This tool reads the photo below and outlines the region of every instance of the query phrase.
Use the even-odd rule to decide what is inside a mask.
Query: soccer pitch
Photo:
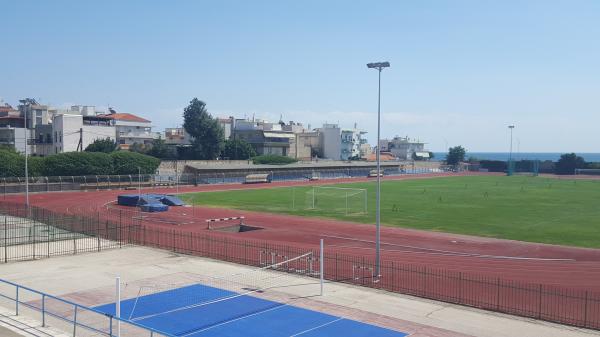
[[[382,181],[381,220],[383,225],[480,236],[575,246],[600,248],[600,180],[568,180],[538,177],[473,176],[389,181]],[[376,183],[372,182],[328,185],[341,188],[336,196],[333,192],[321,197],[318,191],[315,198],[322,201],[321,207],[312,205],[315,194],[314,186],[283,187],[186,194],[182,199],[191,204],[266,212],[330,218],[361,223],[375,223],[375,195]],[[362,193],[348,193],[349,189],[366,190],[366,203]],[[336,207],[326,207],[327,203]],[[365,203],[367,212],[363,212]]]

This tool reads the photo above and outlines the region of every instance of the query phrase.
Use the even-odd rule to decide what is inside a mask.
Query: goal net
[[[600,169],[575,169],[575,174],[578,175],[600,175]]]
[[[324,186],[314,186],[304,193],[304,208],[307,209],[320,210],[348,214],[367,214],[367,189],[332,187]]]

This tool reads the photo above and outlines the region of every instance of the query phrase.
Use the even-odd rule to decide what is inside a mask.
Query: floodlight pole
[[[28,173],[28,135],[27,122],[26,111],[24,111],[24,127],[25,155],[25,190],[26,200],[27,216],[29,216],[29,194]]]
[[[509,160],[509,164],[512,160],[513,144],[513,129],[516,127],[513,125],[509,125],[508,127],[510,130],[510,143]]]
[[[377,179],[376,202],[376,257],[375,274],[378,278],[381,276],[380,269],[380,204],[381,182],[380,157],[380,119],[381,111],[380,113],[381,89],[381,72],[383,68],[390,67],[389,62],[381,62],[377,63],[371,63],[367,64],[368,68],[378,69],[378,101],[377,124],[377,150],[376,154],[377,170]]]

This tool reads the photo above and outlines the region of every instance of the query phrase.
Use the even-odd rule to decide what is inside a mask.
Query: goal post
[[[596,169],[575,169],[575,175],[600,175],[600,168]]]
[[[352,214],[367,214],[368,205],[367,190],[358,188],[349,188],[326,186],[314,186],[305,192],[304,199],[304,209],[323,210],[342,213],[349,215]]]

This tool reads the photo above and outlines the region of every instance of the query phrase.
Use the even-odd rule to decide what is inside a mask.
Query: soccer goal
[[[575,169],[575,175],[600,175],[600,169]]]
[[[365,189],[322,186],[314,186],[310,189],[304,191],[303,202],[294,204],[299,204],[294,208],[299,209],[322,210],[347,214],[367,214],[367,190]]]

